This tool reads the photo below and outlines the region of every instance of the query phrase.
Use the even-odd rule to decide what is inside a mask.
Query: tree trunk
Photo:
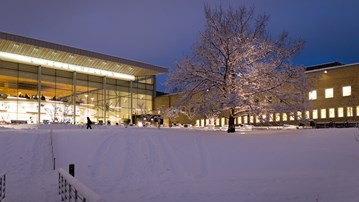
[[[227,132],[230,133],[236,132],[235,131],[235,126],[234,122],[235,118],[231,115],[230,115],[228,124],[228,128]]]

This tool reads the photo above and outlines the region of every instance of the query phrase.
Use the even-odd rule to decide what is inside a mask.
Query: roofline
[[[164,92],[162,93],[166,93],[166,94],[158,96],[155,97],[167,97],[175,95],[178,95],[182,93],[180,92],[176,92],[170,93]],[[161,91],[156,91],[159,92]]]
[[[318,72],[326,70],[338,69],[339,68],[344,68],[352,66],[359,65],[359,63],[353,63],[351,64],[347,64],[341,65],[330,67],[323,68],[311,70],[306,70],[305,73],[309,73]]]
[[[156,71],[160,73],[164,73],[168,72],[168,69],[163,67],[152,65],[137,61],[121,58],[100,53],[86,50],[58,44],[41,40],[21,36],[7,33],[4,32],[0,32],[0,39],[31,45],[46,48],[64,52],[90,57],[113,62],[120,63],[128,65],[135,66]]]

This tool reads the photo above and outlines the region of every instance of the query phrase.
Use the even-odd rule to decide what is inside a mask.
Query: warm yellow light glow
[[[339,107],[338,110],[338,117],[344,117],[344,108],[343,107]]]
[[[326,89],[325,90],[325,98],[333,98],[334,96],[334,89],[332,88],[328,88]]]
[[[121,109],[123,107],[114,106],[110,106],[110,108],[115,109]]]
[[[329,108],[329,118],[335,118],[335,108]]]
[[[80,103],[80,105],[85,106],[89,106],[94,107],[95,105],[94,104],[90,104]]]
[[[313,90],[309,92],[309,100],[316,100],[317,98],[317,91],[315,90]]]
[[[7,99],[15,99],[22,100],[26,100],[27,98],[20,97],[8,96],[7,95]]]
[[[344,86],[343,88],[342,86],[343,96],[350,96],[351,94],[351,86]]]
[[[74,65],[66,63],[59,62],[43,59],[37,58],[21,55],[10,53],[4,52],[0,52],[0,59],[2,59],[8,61],[19,62],[28,64],[37,65],[50,68],[58,69],[67,71],[71,71],[88,74],[104,76],[111,78],[119,79],[124,80],[135,80],[135,76],[127,74],[120,73],[103,70],[98,69],[89,67]]]
[[[61,101],[51,100],[47,100],[46,102],[55,103],[64,103]]]
[[[312,118],[314,119],[318,119],[318,110],[316,109],[315,108],[312,112]]]

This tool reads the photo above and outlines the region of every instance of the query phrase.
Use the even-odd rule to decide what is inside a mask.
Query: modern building
[[[167,72],[166,68],[85,50],[11,34],[0,32],[0,123],[71,123],[76,124],[86,122],[86,117],[90,117],[96,123],[109,123],[113,124],[133,121],[134,115],[152,113],[156,88],[156,75]]]
[[[338,126],[343,126],[346,122],[354,123],[359,121],[359,63],[345,65],[337,62],[313,66],[306,68],[306,73],[309,79],[313,81],[312,85],[312,89],[308,94],[307,100],[309,99],[311,106],[310,110],[303,112],[274,113],[265,115],[267,120],[266,124],[272,125],[291,124],[298,125],[304,116],[307,121],[307,125],[311,121],[317,124],[322,124],[322,126],[330,126],[330,124],[335,124]],[[156,97],[155,102],[155,109],[163,109],[173,107],[179,97],[179,94],[169,94]],[[187,124],[191,124],[201,126],[205,126],[209,124],[209,120],[207,119],[198,117],[195,119],[189,120],[185,115],[178,115],[172,122]],[[237,118],[235,121],[236,124],[264,124],[258,120],[258,117],[249,114]],[[215,125],[220,126],[227,125],[229,121],[225,118],[219,117],[215,121]],[[171,124],[169,119],[164,113],[164,123]]]

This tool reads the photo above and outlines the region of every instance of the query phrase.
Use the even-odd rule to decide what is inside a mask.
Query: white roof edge
[[[318,71],[330,70],[339,68],[343,68],[357,65],[359,66],[359,63],[351,63],[353,64],[348,64],[336,66],[323,68],[311,70],[305,71],[305,73],[320,72]]]

